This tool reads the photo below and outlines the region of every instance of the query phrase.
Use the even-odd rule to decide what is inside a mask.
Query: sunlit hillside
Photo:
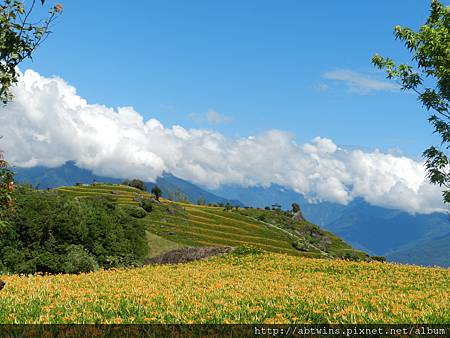
[[[329,258],[338,257],[354,259],[368,259],[364,253],[353,249],[339,238],[306,221],[292,221],[290,214],[279,210],[267,210],[248,208],[231,208],[227,211],[224,207],[200,205],[178,202],[161,199],[161,203],[153,203],[153,210],[138,220],[144,223],[148,232],[148,238],[151,256],[182,246],[235,246],[250,245],[267,251],[301,256]],[[146,198],[152,198],[151,194],[132,187],[122,185],[104,184],[59,187],[58,191],[80,198],[91,196],[104,196],[110,198],[118,204],[124,206],[132,206],[139,208],[139,201]],[[300,242],[302,247],[294,247]]]

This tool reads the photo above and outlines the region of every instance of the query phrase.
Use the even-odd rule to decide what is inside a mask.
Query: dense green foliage
[[[144,218],[147,215],[147,210],[141,207],[128,205],[123,205],[122,207],[129,216],[140,219],[140,218]],[[151,212],[151,208],[150,210],[148,212]]]
[[[65,259],[64,272],[69,273],[86,273],[92,271],[98,270],[98,264],[94,256],[87,251],[82,245],[76,245],[72,244],[67,246],[66,250],[67,254],[67,258]]]
[[[50,273],[67,272],[83,272],[95,270],[97,266],[106,268],[124,266],[133,266],[140,265],[145,257],[148,249],[145,237],[145,228],[119,206],[106,197],[98,197],[74,198],[57,191],[38,191],[25,186],[19,186],[13,194],[16,200],[15,211],[6,216],[7,225],[2,228],[0,240],[0,271],[7,271],[19,273],[25,273],[46,272]]]
[[[147,191],[147,189],[145,184],[142,180],[136,179],[134,179],[130,181],[128,180],[125,181],[121,184],[136,188],[142,191]]]
[[[396,26],[394,30],[396,38],[402,41],[412,54],[412,65],[404,64],[396,65],[392,59],[382,57],[377,54],[373,57],[372,62],[378,68],[385,69],[388,78],[398,80],[401,84],[401,90],[411,90],[418,94],[419,100],[430,114],[428,119],[434,128],[434,132],[440,135],[442,141],[440,146],[432,146],[422,153],[426,159],[426,166],[428,173],[428,177],[432,183],[437,184],[446,188],[443,192],[444,202],[450,203],[450,173],[449,168],[450,161],[447,154],[450,147],[450,115],[449,111],[450,89],[450,6],[446,7],[437,0],[432,0],[429,18],[426,23],[416,32],[408,28]]]
[[[36,48],[43,42],[50,32],[48,28],[62,10],[62,6],[59,4],[55,5],[50,11],[47,19],[38,21],[30,21],[30,15],[35,8],[36,0],[29,2],[27,7],[24,1],[16,0],[4,0],[0,5],[0,86],[0,100],[5,104],[12,99],[12,94],[9,88],[18,81],[17,65],[24,60],[31,57]],[[39,0],[43,5],[46,0]]]
[[[12,207],[13,203],[12,193],[14,186],[13,177],[14,179],[14,174],[9,167],[7,162],[3,159],[3,155],[0,151],[0,228],[3,223],[4,214]]]
[[[152,199],[147,199],[149,198],[145,199],[144,198],[141,202],[141,208],[147,212],[151,212],[153,209],[153,203],[154,203]]]

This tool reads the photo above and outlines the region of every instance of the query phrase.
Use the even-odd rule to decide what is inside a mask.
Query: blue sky
[[[15,99],[1,110],[0,121],[1,148],[10,163],[19,167],[46,166],[56,167],[70,160],[99,175],[120,178],[138,178],[149,182],[166,172],[199,185],[213,189],[226,185],[255,186],[282,185],[314,199],[346,204],[358,197],[374,205],[422,213],[447,211],[442,205],[441,188],[429,184],[421,156],[423,150],[438,140],[414,94],[402,92],[369,62],[376,52],[403,62],[411,60],[408,51],[393,35],[393,27],[398,24],[416,29],[428,18],[429,1],[323,1],[319,3],[293,0],[259,1],[107,1],[67,0],[63,14],[53,28],[54,32],[34,55],[34,61],[21,65],[24,75],[14,89]]]
[[[299,143],[308,141],[317,136],[331,138],[336,144],[385,149],[397,148],[409,156],[419,156],[426,147],[436,140],[416,97],[383,85],[384,75],[374,69],[369,60],[375,52],[406,62],[410,57],[400,42],[395,40],[392,31],[396,24],[417,28],[428,17],[429,1],[320,1],[232,1],[104,1],[79,0],[63,2],[64,12],[50,37],[34,56],[34,61],[21,65],[22,69],[31,68],[45,76],[58,75],[77,88],[78,94],[91,102],[113,107],[132,106],[146,118],[156,118],[167,126],[178,124],[186,128],[210,128],[232,138],[259,134],[272,128],[293,133]],[[208,119],[205,114],[211,110],[218,113]],[[363,86],[367,77],[376,81]]]

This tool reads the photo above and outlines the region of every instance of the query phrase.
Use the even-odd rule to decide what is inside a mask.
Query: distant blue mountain
[[[293,202],[299,203],[306,218],[312,222],[338,235],[354,247],[376,255],[386,256],[389,260],[412,264],[449,266],[450,252],[450,223],[447,215],[440,213],[434,213],[426,215],[412,215],[406,212],[374,206],[361,199],[356,199],[346,206],[335,203],[326,202],[314,204],[307,201],[304,196],[299,194],[288,188],[272,184],[269,188],[255,187],[244,188],[237,186],[226,186],[211,191],[226,198],[236,198],[248,205],[263,207],[278,203],[285,209],[290,209]]]
[[[70,161],[59,167],[51,168],[40,166],[29,168],[14,168],[17,182],[30,184],[34,187],[41,189],[54,188],[62,186],[70,186],[79,183],[91,183],[95,180],[97,182],[120,183],[127,179],[133,179],[133,177],[119,179],[96,175],[92,171],[80,168],[76,166],[75,162]],[[164,174],[163,177],[157,178],[156,182],[147,182],[146,184],[148,191],[156,184],[162,189],[163,197],[178,196],[181,194],[193,203],[196,203],[201,196],[208,203],[229,203],[235,206],[243,206],[243,203],[237,200],[224,198],[202,189],[186,181],[180,179],[170,174]]]
[[[181,179],[169,173],[164,173],[162,177],[158,177],[155,183],[151,183],[147,184],[148,190],[150,191],[154,184],[158,185],[163,191],[163,196],[167,197],[170,195],[176,195],[178,191],[185,196],[192,203],[197,203],[199,198],[203,198],[206,203],[220,203],[225,204],[229,203],[234,206],[239,206],[243,207],[244,205],[242,202],[236,199],[230,199],[224,198],[201,188],[187,181]]]
[[[402,247],[386,255],[389,259],[389,260],[402,263],[407,263],[411,261],[419,265],[435,265],[439,266],[450,267],[450,233],[425,240]]]
[[[17,182],[30,184],[34,187],[41,189],[54,188],[62,186],[69,186],[74,185],[77,183],[92,183],[94,180],[100,182],[120,183],[124,179],[117,179],[99,176],[92,173],[92,171],[78,168],[72,160],[59,167],[51,168],[42,166],[38,166],[30,168],[21,168],[17,167],[13,169],[16,173],[15,178]]]

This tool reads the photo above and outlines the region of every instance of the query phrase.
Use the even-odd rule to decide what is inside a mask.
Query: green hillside
[[[103,184],[89,185],[85,185],[65,187],[60,187],[55,190],[60,191],[75,197],[81,197],[100,196],[109,197],[114,200],[120,205],[132,205],[139,206],[139,202],[135,200],[140,196],[149,198],[153,196],[146,192],[144,192],[136,188],[122,185],[120,185],[101,183]]]
[[[237,246],[248,245],[272,252],[311,257],[323,257],[332,258],[337,257],[361,260],[365,260],[369,257],[364,253],[353,249],[339,238],[306,221],[298,222],[292,220],[289,213],[280,210],[238,209],[226,210],[222,207],[212,206],[202,206],[165,200],[161,198],[161,203],[154,201],[151,194],[128,186],[108,184],[98,184],[56,188],[58,191],[80,198],[92,196],[105,196],[124,206],[133,206],[140,209],[140,200],[149,198],[153,204],[153,210],[137,221],[144,223],[148,233],[147,237],[150,249],[150,257],[181,246]]]

